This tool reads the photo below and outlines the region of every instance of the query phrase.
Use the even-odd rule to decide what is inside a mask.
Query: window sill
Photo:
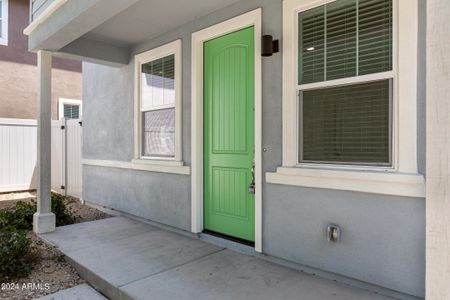
[[[425,197],[425,180],[422,174],[412,174],[393,172],[346,170],[333,170],[287,167],[279,167],[276,172],[266,172],[266,183],[328,189],[352,191],[378,194],[413,197]]]
[[[166,173],[186,175],[190,175],[190,167],[183,165],[183,162],[165,161],[161,161],[133,160],[130,162],[119,161],[99,160],[83,159],[82,163],[84,165],[115,168],[129,169],[153,172]],[[169,163],[177,163],[177,165],[173,164],[166,164]]]
[[[139,159],[132,159],[131,163],[135,164],[140,165],[161,166],[164,166],[181,167],[184,165],[184,161],[176,161],[172,159],[152,158],[141,158]]]
[[[0,45],[7,46],[8,46],[8,40],[3,38],[0,38]]]

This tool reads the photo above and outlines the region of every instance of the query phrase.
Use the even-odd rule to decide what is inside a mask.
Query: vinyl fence
[[[0,192],[8,192],[35,189],[37,181],[36,159],[37,155],[37,125],[35,120],[9,119],[0,119]],[[81,179],[81,141],[82,133],[81,120],[69,120],[64,119],[56,121],[52,121],[52,137],[51,141],[52,145],[51,149],[52,153],[52,189],[56,192],[81,198],[82,190]]]

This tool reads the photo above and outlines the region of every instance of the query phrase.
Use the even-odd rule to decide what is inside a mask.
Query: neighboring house
[[[211,234],[249,245],[257,252],[419,297],[424,297],[426,266],[428,271],[427,293],[444,295],[450,281],[448,250],[450,204],[445,193],[448,183],[447,157],[450,150],[436,141],[447,136],[448,120],[438,114],[448,112],[448,70],[450,62],[445,58],[450,8],[448,0],[230,0],[186,1],[108,0],[47,0],[47,10],[32,9],[33,21],[25,31],[29,36],[29,49],[39,52],[41,87],[40,103],[45,106],[49,89],[48,76],[52,55],[83,59],[83,97],[85,110],[83,124],[83,198],[86,202],[110,208],[130,215],[194,233]],[[35,216],[35,231],[40,233],[54,230],[54,217],[48,210],[47,156],[48,136],[45,110],[41,115],[41,209]],[[280,52],[269,56],[275,45],[262,38],[264,34],[280,41]],[[442,109],[430,111],[432,118],[426,118],[426,105]],[[426,265],[426,205],[428,230],[427,261]],[[437,157],[426,157],[425,148]],[[434,183],[434,189],[424,189],[430,183]]]
[[[37,119],[37,103],[36,99],[38,87],[37,66],[37,58],[35,53],[29,52],[27,46],[29,38],[22,32],[29,23],[29,0],[0,0],[0,72],[0,118]],[[76,117],[81,115],[82,82],[81,63],[77,61],[55,58],[53,66],[52,114],[52,119],[61,119],[66,112],[66,117]],[[76,99],[75,101],[69,99]]]

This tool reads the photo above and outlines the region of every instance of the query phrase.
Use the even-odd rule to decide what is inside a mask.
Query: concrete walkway
[[[93,300],[107,300],[107,299],[87,284],[82,284],[68,289],[59,291],[53,294],[48,295],[37,299],[38,300],[88,300],[86,299]]]
[[[391,299],[368,291],[351,287],[291,269],[257,258],[212,245],[197,239],[182,235],[123,217],[115,217],[102,220],[60,227],[53,233],[41,235],[43,239],[57,246],[85,279],[105,295],[112,299],[209,299],[253,299],[258,300],[271,299],[303,299],[307,300],[348,299],[362,300]]]

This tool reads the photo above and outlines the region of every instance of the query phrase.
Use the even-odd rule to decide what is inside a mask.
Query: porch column
[[[450,27],[448,23],[450,16],[450,0],[427,0],[427,121],[426,166],[427,164],[426,181],[427,194],[426,199],[426,300],[432,300],[449,299],[450,293],[450,54]]]
[[[50,52],[46,51],[39,51],[37,55],[38,59],[38,112],[37,159],[38,178],[37,191],[37,211],[34,215],[33,220],[33,229],[35,233],[45,233],[55,231],[55,216],[51,211],[51,78],[52,56]]]

